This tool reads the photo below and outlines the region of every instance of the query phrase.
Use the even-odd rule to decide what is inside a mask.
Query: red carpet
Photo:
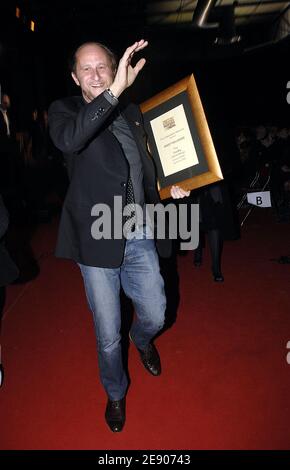
[[[40,262],[40,275],[29,283],[9,287],[2,329],[2,357],[6,372],[4,384],[0,392],[1,449],[290,449],[290,366],[286,360],[286,345],[290,337],[290,310],[289,306],[290,264],[283,265],[269,259],[290,254],[290,224],[277,224],[269,210],[256,209],[243,227],[241,240],[225,243],[223,262],[224,284],[213,283],[210,272],[208,252],[201,268],[193,267],[191,253],[179,258],[180,292],[181,299],[176,324],[156,341],[162,357],[163,373],[159,378],[151,377],[142,367],[135,349],[130,346],[129,367],[132,382],[127,399],[127,423],[122,433],[114,434],[108,429],[103,418],[106,398],[98,379],[95,340],[91,318],[87,309],[80,273],[72,263],[56,259],[53,255],[43,256]],[[57,228],[55,224],[39,226],[34,235],[32,245],[36,257],[53,250]]]

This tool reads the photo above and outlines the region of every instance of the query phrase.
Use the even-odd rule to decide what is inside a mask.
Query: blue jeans
[[[134,342],[139,349],[144,350],[151,340],[163,326],[166,303],[163,278],[160,273],[158,257],[153,239],[139,239],[133,238],[126,241],[123,264],[117,269],[92,267],[79,264],[83,277],[88,303],[93,314],[97,340],[99,368],[102,383],[110,400],[119,400],[125,396],[128,385],[127,377],[122,363],[121,340],[120,330],[121,326],[120,295],[120,285],[128,297],[132,299],[137,319],[132,324],[130,334]]]

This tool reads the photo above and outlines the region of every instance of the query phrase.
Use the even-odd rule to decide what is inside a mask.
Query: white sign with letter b
[[[247,193],[247,197],[248,203],[255,205],[259,207],[271,207],[271,202],[270,191],[263,191],[259,192],[255,192]]]

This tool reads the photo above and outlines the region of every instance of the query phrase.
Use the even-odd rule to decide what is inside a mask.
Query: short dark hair
[[[73,53],[69,62],[70,71],[75,73],[76,69],[76,62],[77,58],[76,57],[79,50],[83,47],[91,44],[99,47],[103,49],[109,59],[113,73],[115,74],[115,73],[117,69],[117,58],[114,52],[105,45],[101,43],[93,41],[89,41],[84,43],[77,47],[77,48]]]

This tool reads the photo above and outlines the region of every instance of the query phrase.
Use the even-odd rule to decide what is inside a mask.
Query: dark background
[[[286,101],[287,83],[290,79],[289,68],[289,36],[276,44],[273,40],[273,26],[269,24],[259,24],[241,29],[242,41],[238,45],[218,46],[213,44],[214,32],[197,32],[192,28],[164,27],[160,25],[146,26],[145,2],[120,0],[109,5],[102,2],[61,2],[62,7],[57,7],[57,2],[1,2],[0,59],[0,81],[2,88],[10,94],[14,113],[19,130],[25,129],[33,108],[46,109],[55,98],[78,93],[69,74],[67,63],[71,51],[82,42],[88,40],[97,40],[105,43],[120,56],[126,47],[142,37],[149,39],[149,46],[144,52],[147,62],[141,76],[128,92],[133,100],[139,103],[189,74],[194,73],[208,119],[214,116],[214,121],[225,120],[233,127],[243,125],[289,125],[289,106]],[[32,16],[36,23],[36,32],[29,31],[29,20]],[[21,19],[15,17],[15,5],[20,6],[23,15]],[[39,9],[32,10],[32,4],[37,4]]]

